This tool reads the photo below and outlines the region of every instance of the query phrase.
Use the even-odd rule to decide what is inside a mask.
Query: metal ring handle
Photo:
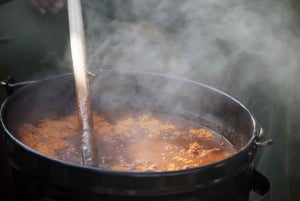
[[[267,140],[263,142],[260,142],[256,141],[255,144],[257,147],[265,147],[269,146],[273,144],[273,140],[271,139],[269,140]]]
[[[263,137],[264,133],[263,128],[260,126],[259,126],[256,133],[257,138],[256,139],[254,143],[255,143],[256,147],[259,147],[260,148],[269,146],[273,144],[273,140],[271,139],[261,142],[260,139]]]
[[[35,82],[37,81],[27,81],[19,82],[15,82],[15,80],[13,76],[9,76],[7,79],[0,81],[0,85],[2,85],[5,89],[7,93],[7,95],[11,95],[13,93],[14,89],[19,87],[34,83]]]

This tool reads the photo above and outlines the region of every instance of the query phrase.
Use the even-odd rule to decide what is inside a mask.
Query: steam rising
[[[211,84],[217,84],[209,80],[224,80],[224,76],[230,71],[243,55],[252,55],[253,67],[245,71],[244,79],[245,83],[253,81],[253,71],[266,71],[277,79],[272,80],[278,83],[283,83],[287,78],[297,63],[294,51],[297,47],[298,41],[288,29],[291,22],[290,11],[285,3],[270,3],[255,1],[249,2],[227,0],[223,1],[207,1],[189,0],[185,1],[173,0],[132,0],[128,1],[115,1],[106,9],[111,9],[114,15],[110,20],[103,12],[97,13],[97,9],[87,9],[86,16],[88,47],[89,65],[93,70],[101,68],[111,68],[170,73],[176,75],[188,77]],[[262,61],[265,65],[262,70],[256,60]],[[98,3],[92,2],[87,8],[95,7]],[[259,74],[257,79],[264,79]],[[268,8],[271,4],[274,7]]]
[[[94,71],[98,69],[122,69],[166,73],[185,77],[208,84],[234,95],[252,109],[256,117],[263,123],[266,133],[276,128],[272,111],[267,109],[272,104],[275,108],[282,103],[290,107],[291,99],[287,98],[292,94],[300,101],[300,98],[288,89],[297,90],[296,75],[299,64],[300,43],[295,26],[297,17],[291,6],[291,1],[267,1],[203,0],[126,0],[100,1],[84,1],[86,11],[85,16],[86,24],[87,52],[90,70]],[[274,134],[271,138],[277,140],[277,149],[286,153],[287,147],[284,134]],[[281,175],[286,178],[282,172],[286,171],[284,165],[286,161],[276,161],[272,164],[278,168],[278,172],[274,172],[275,176]],[[252,107],[252,101],[262,107]],[[273,158],[271,152],[268,156]],[[280,189],[282,195],[285,191]]]

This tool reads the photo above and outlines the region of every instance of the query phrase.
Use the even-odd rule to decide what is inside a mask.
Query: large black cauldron
[[[122,111],[141,110],[155,110],[172,112],[177,115],[190,119],[223,135],[238,149],[238,153],[225,160],[202,167],[178,171],[154,173],[141,173],[110,171],[79,165],[57,160],[43,155],[23,144],[19,141],[15,131],[24,123],[33,123],[44,118],[68,114],[76,110],[76,103],[73,76],[70,74],[58,76],[38,81],[23,87],[7,98],[1,109],[1,124],[11,166],[17,175],[24,175],[36,181],[48,197],[59,200],[81,201],[86,200],[163,200],[190,201],[194,200],[209,201],[236,201],[249,200],[252,191],[256,191],[260,194],[267,194],[260,200],[269,200],[269,184],[265,178],[255,170],[254,159],[257,148],[265,144],[260,141],[261,129],[251,114],[241,103],[224,93],[208,86],[189,80],[149,73],[118,71],[99,71],[96,76],[90,78],[92,106],[94,110]]]

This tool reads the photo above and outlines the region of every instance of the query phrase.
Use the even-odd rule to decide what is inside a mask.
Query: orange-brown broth
[[[122,171],[131,171],[140,172],[149,171],[153,172],[178,170],[202,166],[225,159],[238,151],[223,137],[207,129],[186,120],[169,115],[155,115],[148,113],[143,114],[126,116],[113,122],[106,119],[103,115],[97,114],[93,114],[94,133],[96,137],[96,144],[98,152],[97,157],[97,166],[101,168]],[[19,138],[23,143],[40,152],[50,157],[75,163],[82,164],[80,137],[78,120],[77,116],[75,114],[55,119],[46,119],[41,121],[35,125],[26,124],[19,128],[18,133]]]

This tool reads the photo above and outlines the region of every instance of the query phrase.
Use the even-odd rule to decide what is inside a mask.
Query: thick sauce
[[[170,115],[155,115],[148,113],[120,117],[116,120],[110,121],[100,114],[93,114],[94,133],[96,137],[96,144],[98,153],[96,166],[100,168],[122,171],[148,172],[171,171],[203,166],[226,158],[236,153],[236,149],[223,137],[207,129],[186,120]],[[60,118],[43,120],[35,125],[24,124],[19,130],[18,135],[20,140],[25,144],[42,153],[51,157],[75,163],[82,164],[80,149],[81,144],[78,120],[76,114]]]

